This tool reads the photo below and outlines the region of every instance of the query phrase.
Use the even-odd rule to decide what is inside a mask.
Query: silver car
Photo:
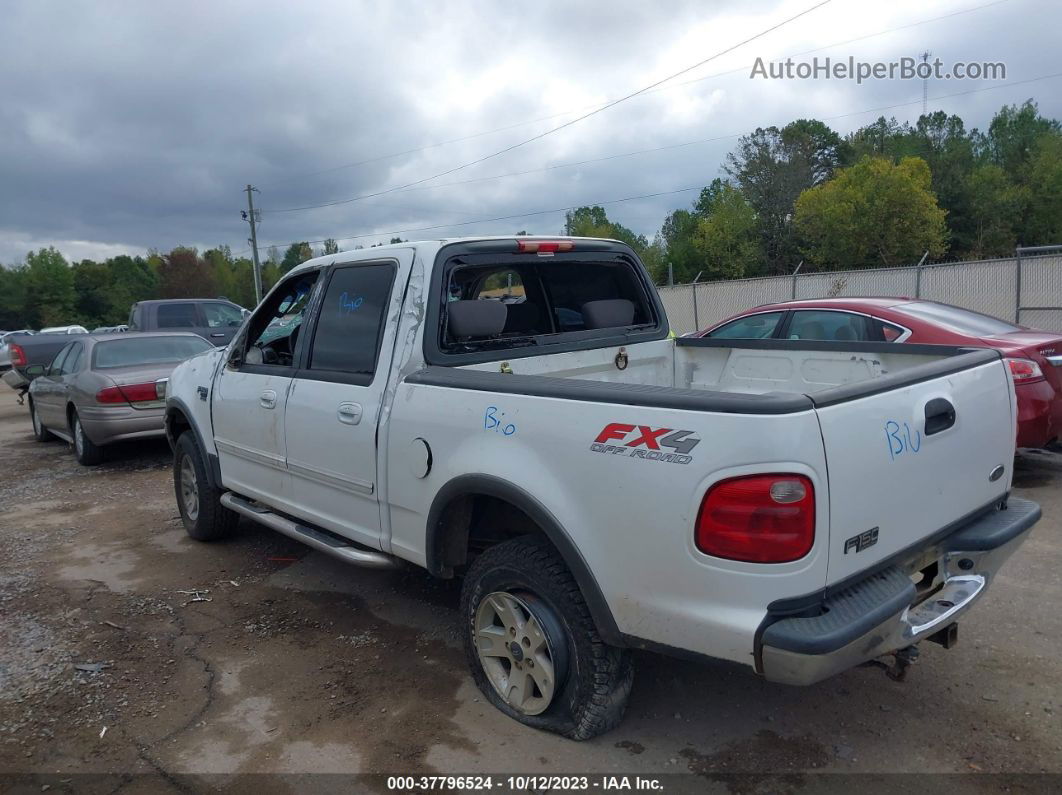
[[[98,464],[104,459],[104,445],[123,440],[164,436],[165,388],[169,375],[180,362],[198,353],[214,349],[211,344],[195,333],[125,333],[101,335],[80,335],[61,349],[47,367],[27,368],[27,374],[33,378],[29,390],[29,405],[35,438],[43,442],[56,435],[72,444],[78,461],[84,465]]]

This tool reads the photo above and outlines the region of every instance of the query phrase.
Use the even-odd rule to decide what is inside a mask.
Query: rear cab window
[[[429,363],[451,365],[632,342],[667,336],[667,325],[640,263],[616,244],[562,242],[572,248],[540,253],[520,250],[516,241],[499,241],[443,248],[432,277],[439,303],[429,304],[428,328],[436,327],[436,334],[425,333],[425,356]],[[492,247],[496,252],[478,253]]]

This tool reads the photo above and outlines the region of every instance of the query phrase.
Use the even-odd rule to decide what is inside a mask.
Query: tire
[[[218,540],[230,535],[238,523],[239,515],[221,505],[220,498],[223,492],[216,488],[209,477],[206,460],[192,432],[186,431],[177,440],[174,450],[174,465],[173,469],[175,496],[182,520],[187,533],[193,539],[206,542]]]
[[[491,547],[473,562],[463,583],[461,605],[466,656],[478,688],[495,707],[512,718],[531,727],[560,734],[573,740],[586,740],[611,730],[621,722],[633,680],[633,671],[628,652],[603,643],[577,584],[558,553],[546,540],[529,535]],[[552,666],[553,680],[546,675]]]
[[[45,442],[56,438],[42,423],[37,412],[34,401],[31,397],[29,400],[29,408],[30,412],[34,438],[40,442]]]
[[[99,464],[105,459],[104,449],[92,442],[85,433],[77,412],[74,409],[71,413],[71,433],[74,451],[77,461],[83,466],[94,466]]]

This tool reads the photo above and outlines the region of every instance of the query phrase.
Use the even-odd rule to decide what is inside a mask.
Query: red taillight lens
[[[27,359],[24,350],[18,344],[11,343],[9,346],[9,353],[11,361],[13,367],[24,367],[27,363]]]
[[[574,249],[574,245],[573,241],[547,241],[525,240],[517,240],[518,251],[525,253],[549,253],[570,251]]]
[[[1012,378],[1016,382],[1024,382],[1036,379],[1040,379],[1044,377],[1042,371],[1037,362],[1029,359],[1021,358],[1006,358],[1005,360],[1009,366]]]
[[[96,402],[103,404],[111,404],[148,402],[160,400],[155,382],[109,387],[100,390],[96,395]]]
[[[813,545],[815,526],[814,489],[810,479],[791,473],[740,477],[721,481],[710,488],[703,499],[698,516],[695,534],[696,545],[701,552],[717,557],[754,563],[780,563],[796,560],[807,554]]]

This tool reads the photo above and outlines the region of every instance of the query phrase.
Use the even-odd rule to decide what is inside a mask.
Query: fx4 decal
[[[593,452],[672,463],[687,464],[692,461],[692,451],[700,441],[691,430],[678,430],[620,423],[608,423],[596,437],[589,449]]]

